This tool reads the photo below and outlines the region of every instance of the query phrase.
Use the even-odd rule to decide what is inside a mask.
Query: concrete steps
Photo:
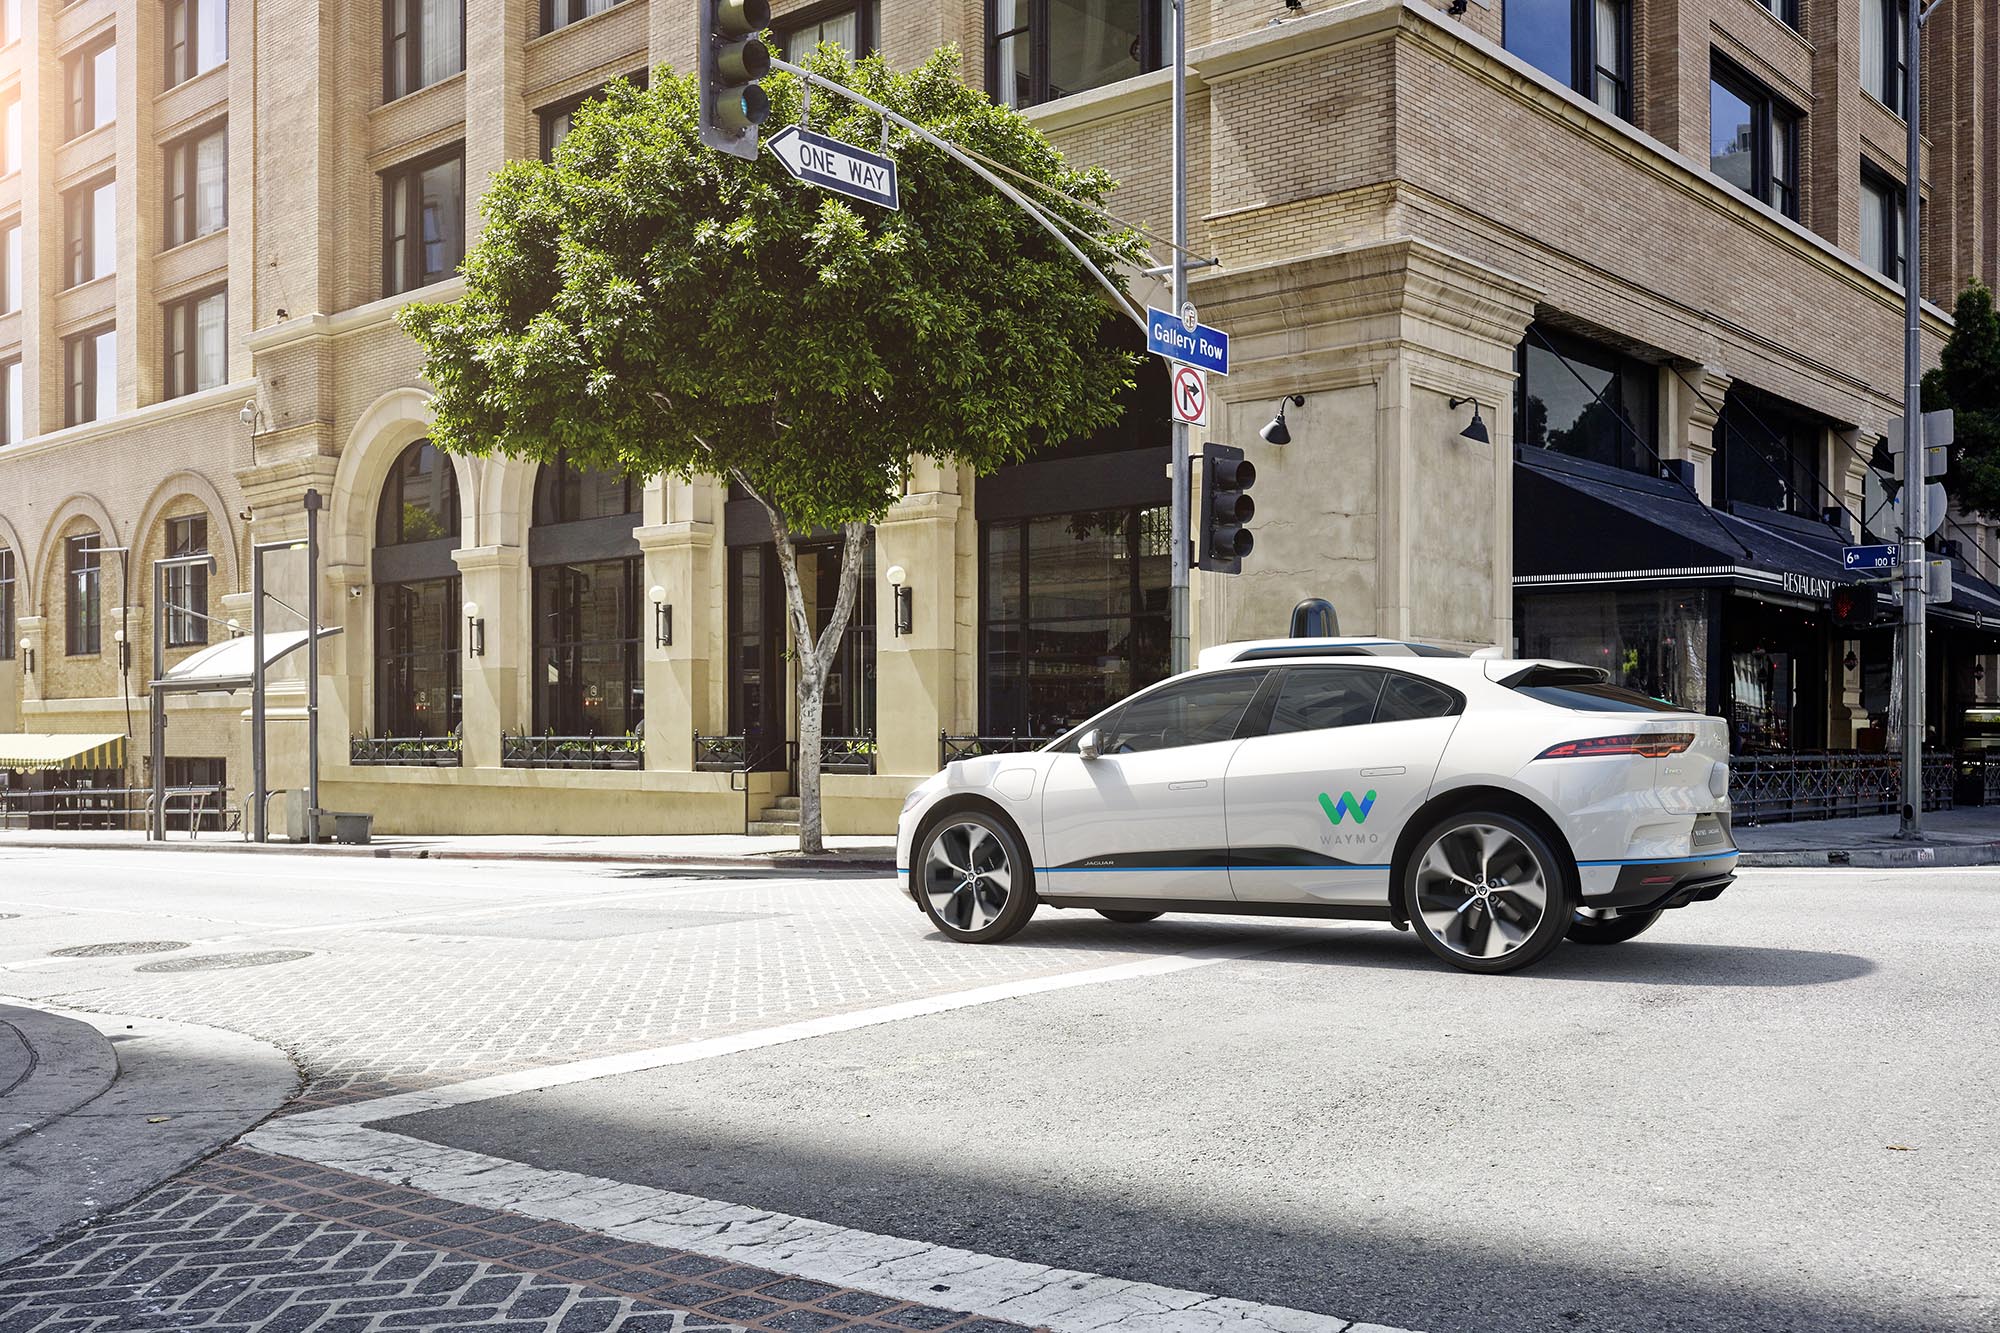
[[[752,836],[795,836],[799,833],[800,817],[800,799],[796,796],[774,797],[756,818],[748,823],[745,831]]]

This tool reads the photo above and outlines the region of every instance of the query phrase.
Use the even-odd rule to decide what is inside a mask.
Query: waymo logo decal
[[[1333,824],[1339,825],[1344,815],[1351,814],[1357,824],[1364,823],[1378,795],[1370,789],[1358,802],[1352,792],[1343,792],[1337,803],[1327,793],[1321,792],[1318,798],[1320,806]]]

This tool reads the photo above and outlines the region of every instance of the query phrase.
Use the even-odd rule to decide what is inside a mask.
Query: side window
[[[1277,735],[1365,724],[1374,719],[1386,674],[1378,670],[1344,667],[1304,667],[1287,669],[1280,686],[1267,734]]]
[[[1103,731],[1102,752],[1108,754],[1131,753],[1230,740],[1268,673],[1260,670],[1199,677],[1164,688],[1127,703]]]
[[[1405,721],[1450,716],[1459,711],[1459,700],[1452,692],[1427,681],[1398,673],[1389,673],[1374,721],[1380,722]]]

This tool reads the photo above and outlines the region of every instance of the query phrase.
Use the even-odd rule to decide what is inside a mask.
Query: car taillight
[[[1675,732],[1603,736],[1570,741],[1551,746],[1538,755],[1537,759],[1555,759],[1580,757],[1631,756],[1654,758],[1666,757],[1686,751],[1696,739],[1693,733]]]

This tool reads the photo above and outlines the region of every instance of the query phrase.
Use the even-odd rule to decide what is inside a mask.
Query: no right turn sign
[[[1186,366],[1176,366],[1173,371],[1171,389],[1173,419],[1178,422],[1205,427],[1208,423],[1208,393],[1205,373],[1197,368]]]

